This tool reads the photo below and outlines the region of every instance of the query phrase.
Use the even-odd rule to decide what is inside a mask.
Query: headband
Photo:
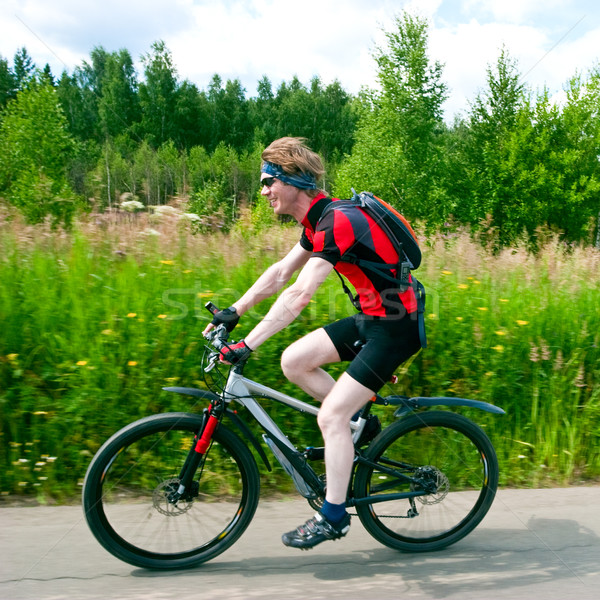
[[[292,174],[286,173],[280,165],[265,161],[262,166],[261,171],[282,181],[282,182],[300,189],[317,189],[316,178],[312,174],[303,172],[296,174]]]

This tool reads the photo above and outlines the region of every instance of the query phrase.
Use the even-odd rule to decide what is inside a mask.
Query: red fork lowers
[[[201,437],[196,443],[195,452],[200,454],[204,454],[207,450],[210,444],[213,434],[218,423],[218,418],[212,415],[210,415]]]

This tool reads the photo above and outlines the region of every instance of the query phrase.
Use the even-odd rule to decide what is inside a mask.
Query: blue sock
[[[331,524],[336,525],[342,521],[346,514],[345,503],[339,504],[333,504],[325,500],[320,512]]]

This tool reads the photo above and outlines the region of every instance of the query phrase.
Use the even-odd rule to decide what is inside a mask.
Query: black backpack
[[[390,205],[369,192],[356,193],[352,188],[353,196],[347,200],[338,200],[327,205],[322,214],[321,219],[328,211],[344,206],[351,206],[363,209],[383,230],[393,244],[399,256],[398,264],[379,263],[359,258],[347,252],[343,261],[358,265],[361,269],[375,271],[382,277],[391,281],[397,285],[400,290],[405,290],[412,286],[415,293],[417,304],[417,315],[421,345],[424,349],[427,345],[424,321],[425,300],[426,296],[424,287],[413,275],[410,279],[411,271],[420,267],[422,257],[416,234],[406,219]],[[354,296],[346,284],[340,273],[336,271],[348,296],[355,307],[360,310],[358,298]],[[397,274],[396,278],[389,274],[389,269],[395,269]]]

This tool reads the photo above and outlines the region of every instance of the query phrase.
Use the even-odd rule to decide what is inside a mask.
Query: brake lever
[[[215,352],[210,355],[207,367],[203,371],[207,373],[209,372],[215,367],[219,359],[219,352]]]

